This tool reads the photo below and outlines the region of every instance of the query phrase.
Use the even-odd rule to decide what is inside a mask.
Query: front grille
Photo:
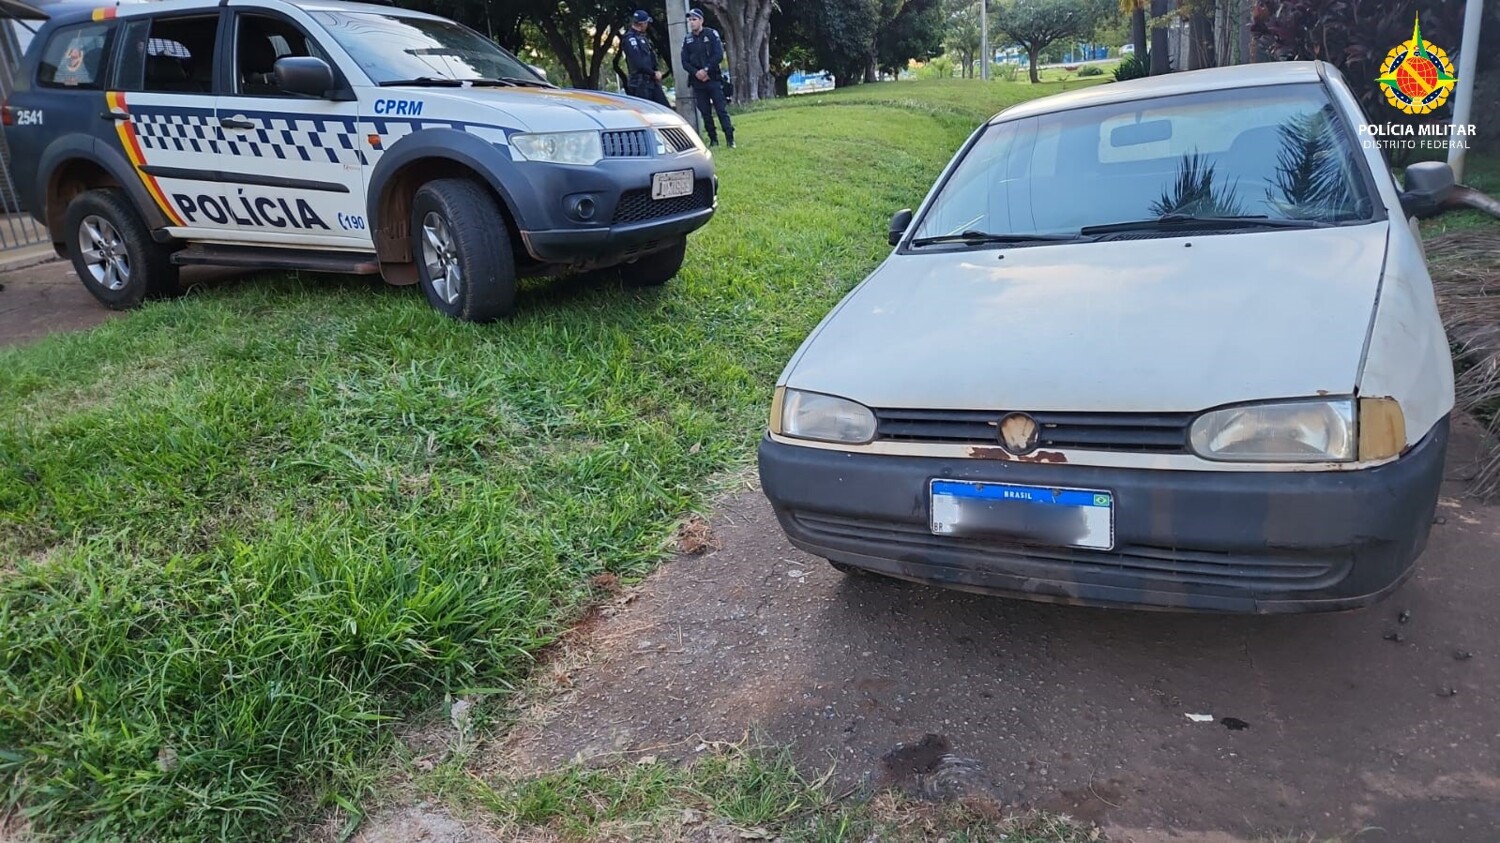
[[[644,129],[637,130],[609,131],[601,133],[604,157],[646,157],[650,155],[654,145],[649,131]]]
[[[1123,544],[1114,551],[1019,545],[997,540],[933,535],[924,525],[885,522],[817,513],[800,512],[792,515],[813,543],[832,548],[850,546],[865,550],[873,540],[891,548],[890,558],[910,555],[930,564],[937,564],[928,554],[937,551],[958,554],[969,567],[1015,572],[1015,566],[1027,566],[1026,576],[1069,582],[1118,575],[1170,585],[1190,585],[1231,588],[1265,594],[1313,591],[1328,588],[1346,577],[1352,565],[1352,557],[1331,561],[1323,557],[1301,556],[1296,554],[1252,556]]]
[[[658,200],[652,199],[650,188],[630,190],[622,193],[613,218],[612,224],[630,223],[689,213],[711,207],[713,202],[713,185],[709,179],[697,179],[693,195]]]
[[[1188,431],[1192,414],[1038,412],[1029,414],[1040,426],[1037,448],[1123,451],[1159,453],[1186,453],[1188,446]],[[978,411],[882,409],[874,411],[877,419],[877,439],[888,441],[975,444],[996,444],[999,440],[998,424],[1008,411]]]
[[[685,130],[674,127],[670,127],[660,130],[674,152],[684,152],[695,148],[695,143]]]

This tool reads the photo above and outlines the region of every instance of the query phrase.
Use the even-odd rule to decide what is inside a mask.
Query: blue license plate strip
[[[1110,491],[933,479],[930,484],[930,529],[936,535],[991,538],[1014,541],[1018,543],[1106,550],[1114,550],[1114,497]]]

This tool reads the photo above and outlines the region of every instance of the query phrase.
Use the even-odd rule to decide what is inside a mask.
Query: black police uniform
[[[628,72],[627,83],[627,93],[633,96],[653,101],[665,106],[671,107],[664,91],[656,77],[658,62],[651,39],[643,33],[631,29],[625,34],[622,49],[625,54]]]
[[[697,108],[703,120],[710,143],[717,143],[717,135],[710,108],[717,112],[719,121],[730,144],[734,144],[734,130],[727,108],[727,100],[723,92],[721,64],[724,57],[724,48],[719,34],[712,28],[702,27],[696,36],[690,30],[682,46],[682,59],[689,83],[695,94]],[[707,70],[707,81],[698,79],[698,70]]]

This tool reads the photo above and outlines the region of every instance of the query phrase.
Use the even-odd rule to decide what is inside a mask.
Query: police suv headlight
[[[1193,422],[1190,433],[1191,450],[1204,459],[1235,462],[1325,462],[1354,460],[1357,454],[1356,413],[1353,399],[1301,400],[1234,407],[1204,413]]]
[[[597,163],[603,156],[601,136],[598,131],[578,131],[571,132],[515,134],[511,136],[511,144],[528,160],[553,163],[588,165]]]
[[[789,437],[847,444],[864,444],[873,440],[876,432],[876,419],[870,410],[859,403],[839,397],[793,389],[783,389],[772,403],[780,409],[779,418],[772,418],[772,431]]]

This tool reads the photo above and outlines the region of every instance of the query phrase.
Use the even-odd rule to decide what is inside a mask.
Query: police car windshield
[[[365,12],[320,12],[314,14],[332,36],[354,59],[376,84],[432,84],[438,80],[478,81],[501,80],[508,84],[547,85],[527,65],[476,32],[449,21]]]

